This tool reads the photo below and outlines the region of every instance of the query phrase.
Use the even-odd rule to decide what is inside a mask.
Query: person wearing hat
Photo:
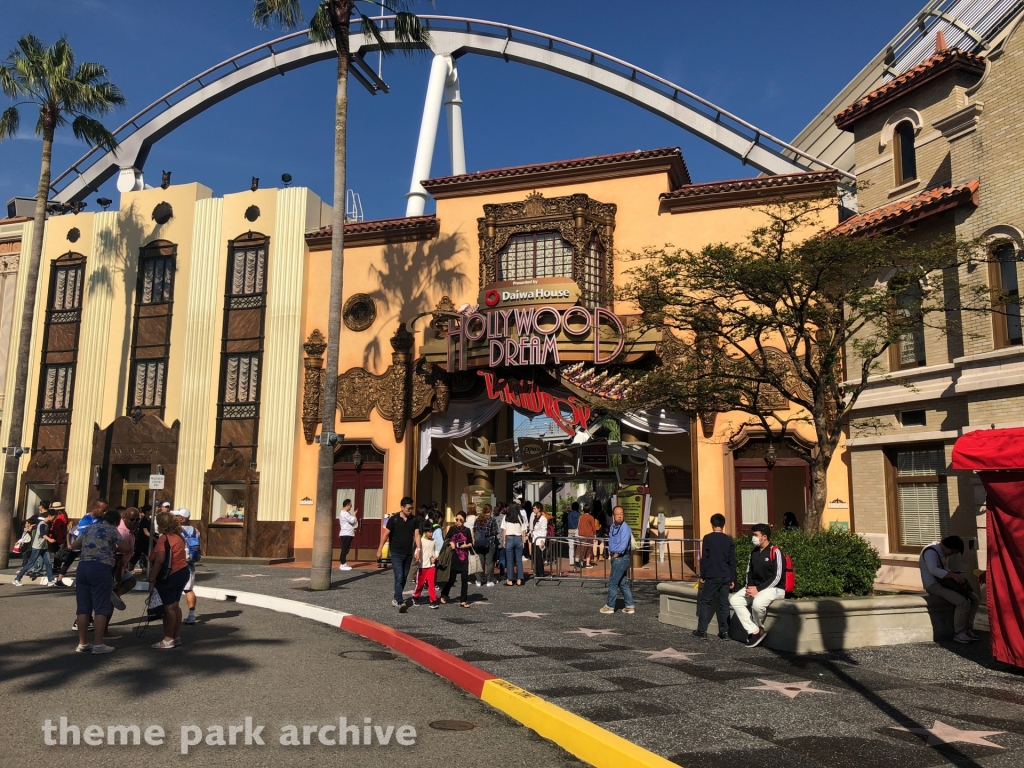
[[[183,623],[193,626],[196,622],[196,612],[197,598],[194,591],[195,573],[196,564],[201,557],[200,534],[198,530],[190,524],[190,511],[184,507],[171,513],[179,518],[181,525],[181,533],[188,547],[190,557],[188,562],[189,574],[188,580],[183,590],[189,610]]]

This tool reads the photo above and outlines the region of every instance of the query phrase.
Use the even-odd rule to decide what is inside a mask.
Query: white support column
[[[462,103],[458,73],[457,68],[453,61],[450,73],[445,83],[444,98],[451,164],[451,175],[460,175],[466,173],[465,150],[461,107]]]
[[[428,194],[420,182],[430,177],[431,166],[445,85],[453,66],[451,57],[439,54],[434,57],[430,72],[410,188],[407,194],[407,203],[406,216],[418,216],[423,215]]]

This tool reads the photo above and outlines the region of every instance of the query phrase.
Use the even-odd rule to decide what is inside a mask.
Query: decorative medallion
[[[161,202],[154,207],[152,214],[152,219],[159,225],[166,224],[173,216],[173,210],[171,205],[166,202]]]
[[[250,222],[254,222],[260,217],[261,213],[259,208],[255,205],[251,205],[245,210],[244,215],[245,219]]]
[[[67,233],[66,237],[69,242],[74,243],[79,240],[81,235],[80,230],[76,227],[72,227]]]
[[[377,311],[375,303],[369,295],[364,293],[360,293],[352,296],[347,300],[343,308],[343,319],[346,327],[353,331],[359,332],[368,329],[376,319]]]

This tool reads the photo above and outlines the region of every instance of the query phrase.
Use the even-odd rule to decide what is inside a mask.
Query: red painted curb
[[[481,669],[425,642],[388,626],[353,615],[346,615],[341,622],[341,628],[372,640],[399,652],[455,684],[478,698],[482,696],[484,684],[489,680],[496,679],[496,676]]]

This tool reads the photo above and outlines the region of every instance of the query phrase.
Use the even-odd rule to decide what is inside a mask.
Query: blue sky
[[[836,0],[776,0],[772,3],[731,0],[716,3],[667,0],[632,2],[597,0],[437,0],[433,9],[423,2],[424,12],[501,21],[550,33],[602,50],[679,84],[781,138],[790,140],[923,5],[923,0],[860,0],[856,5]],[[480,57],[466,57],[459,62],[469,171],[645,148],[680,145],[695,182],[755,175],[752,169],[664,120],[590,86],[528,67]],[[80,60],[103,62],[128,99],[128,107],[105,121],[113,128],[198,72],[282,33],[255,29],[249,20],[251,0],[0,0],[0,52],[6,53],[21,34],[30,32],[49,42],[66,33]],[[330,200],[333,116],[333,64],[323,62],[255,86],[205,112],[154,146],[145,168],[147,183],[158,184],[161,170],[171,170],[174,182],[200,181],[220,194],[248,189],[251,176],[260,176],[262,187],[275,185],[283,172]],[[359,192],[367,219],[404,214],[430,59],[385,59],[383,75],[392,93],[374,97],[352,82],[349,130],[349,187]],[[38,182],[40,142],[28,135],[0,144],[0,204],[15,195],[33,196]],[[54,155],[54,176],[72,164],[86,150],[66,131],[58,137]],[[432,175],[446,175],[451,169],[441,125]],[[111,181],[101,193],[117,198]],[[23,114],[23,131],[36,120]],[[0,109],[10,105],[0,94]],[[97,209],[92,195],[88,210]]]

